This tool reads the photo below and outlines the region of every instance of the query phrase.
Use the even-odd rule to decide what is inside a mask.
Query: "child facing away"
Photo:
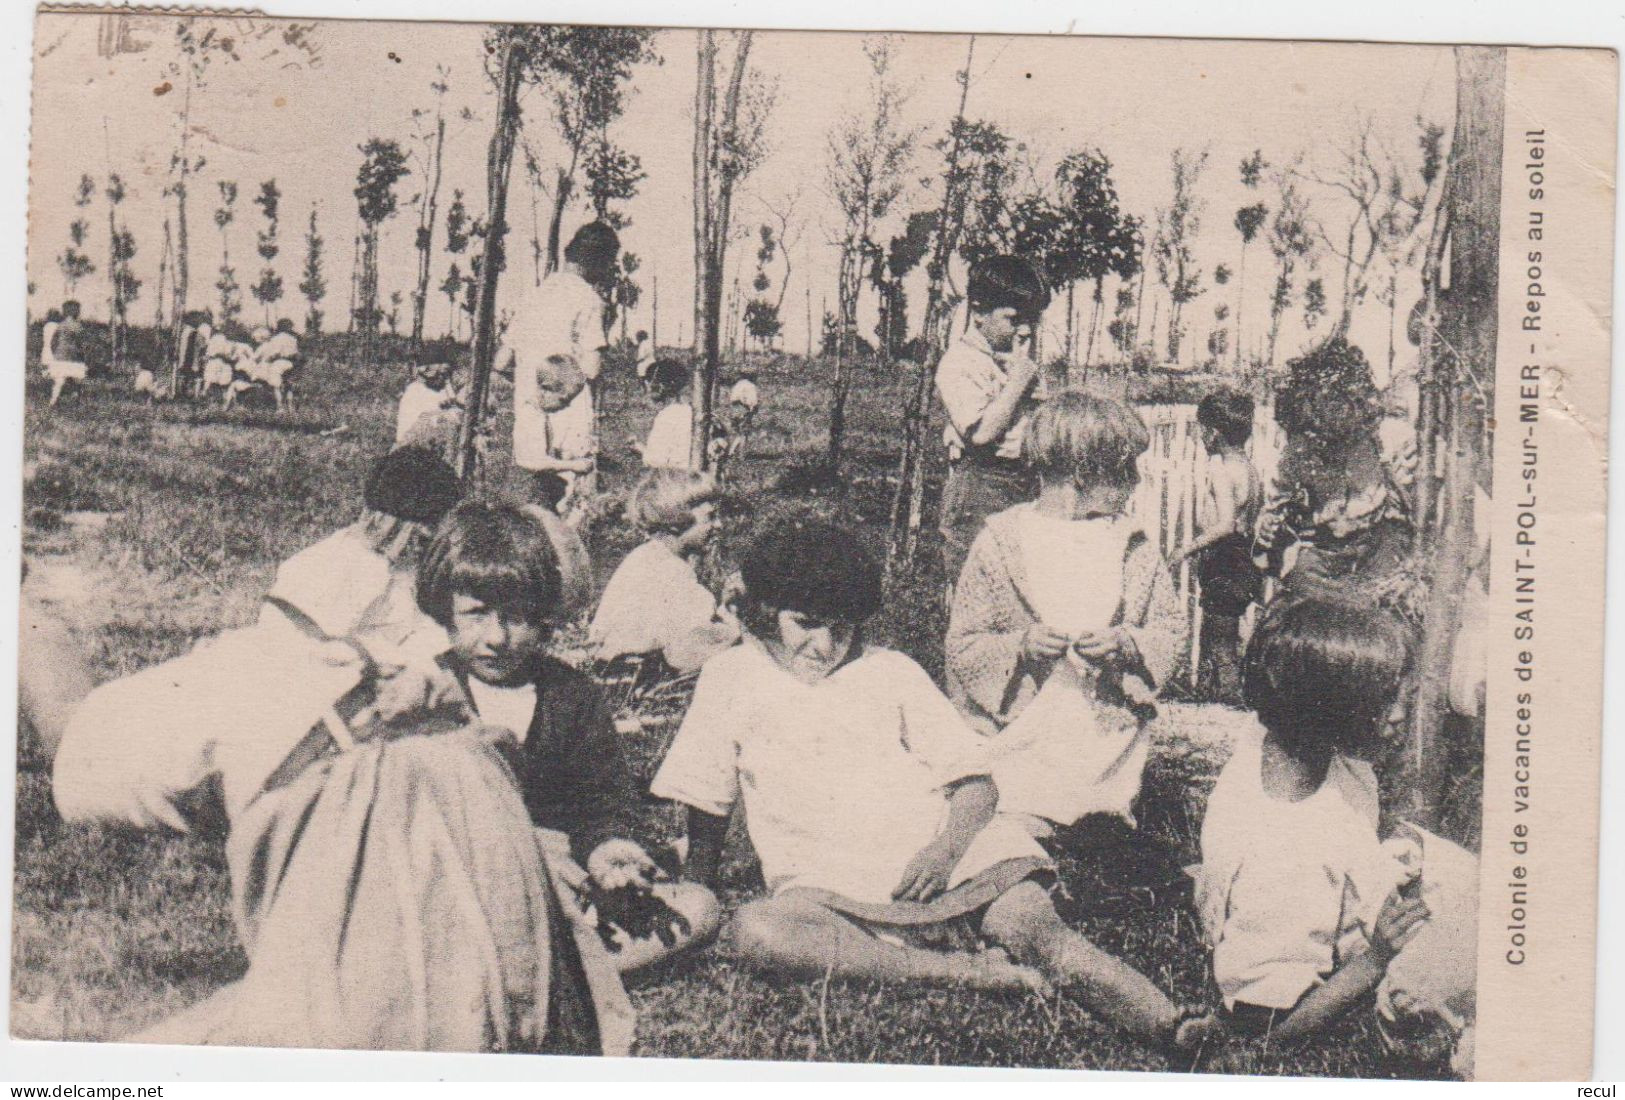
[[[1039,497],[992,515],[976,539],[956,585],[945,649],[948,693],[976,731],[991,736],[992,775],[999,788],[1001,812],[1022,815],[1037,836],[1096,814],[1112,815],[1130,823],[1149,749],[1148,724],[1156,692],[1173,670],[1184,623],[1179,598],[1156,546],[1126,510],[1138,479],[1137,461],[1149,444],[1148,430],[1134,409],[1116,400],[1067,389],[1039,409],[1027,428],[1025,454],[1040,481]]]
[[[1413,827],[1385,843],[1378,837],[1378,785],[1369,757],[1407,669],[1408,633],[1389,612],[1345,603],[1307,599],[1276,606],[1262,621],[1249,644],[1244,667],[1245,700],[1257,713],[1264,735],[1238,745],[1211,793],[1202,827],[1198,903],[1212,954],[1213,975],[1237,1029],[1289,1042],[1319,1030],[1378,990],[1378,1008],[1389,1023],[1400,1017],[1431,1018],[1459,1033],[1472,1022],[1476,922],[1471,916],[1477,885],[1476,860],[1457,846]]]
[[[645,466],[652,469],[671,469],[689,472],[693,418],[692,408],[686,396],[689,382],[689,369],[677,359],[658,359],[650,366],[645,379],[646,391],[658,410],[645,443],[639,450]]]
[[[1196,418],[1208,458],[1196,515],[1196,538],[1170,554],[1171,565],[1196,556],[1202,614],[1200,683],[1211,696],[1230,703],[1240,701],[1240,622],[1250,606],[1262,598],[1262,573],[1253,560],[1252,541],[1263,499],[1263,485],[1245,450],[1253,429],[1253,400],[1245,394],[1226,391],[1205,395],[1197,406]]]
[[[999,794],[988,772],[985,740],[972,733],[924,671],[905,655],[865,643],[862,628],[881,602],[881,570],[850,530],[830,523],[789,517],[764,524],[744,557],[741,619],[748,634],[744,644],[713,657],[702,670],[693,703],[652,785],[652,793],[688,806],[688,876],[713,882],[730,815],[739,804],[770,895],[740,907],[732,922],[734,944],[745,961],[766,971],[1016,990],[1063,986],[1088,998],[1094,1010],[1135,1033],[1189,1050],[1213,1033],[1217,1021],[1209,1014],[1180,1011],[1143,975],[1070,929],[1056,913],[1044,884],[1053,865],[1019,823],[995,812]],[[1001,950],[968,950],[982,940]]]
[[[637,818],[638,796],[604,697],[588,677],[547,654],[547,643],[575,581],[567,573],[575,556],[555,544],[563,525],[548,526],[533,509],[475,500],[464,502],[446,518],[418,573],[418,606],[448,632],[451,648],[446,660],[483,724],[509,732],[504,748],[533,822],[554,837],[549,863],[553,875],[602,907],[633,892],[652,898],[669,919],[653,936],[607,936],[622,971],[643,966],[712,937],[718,924],[718,908],[710,891],[696,883],[656,882],[660,870],[645,848]]]
[[[696,671],[711,655],[738,642],[739,629],[697,577],[694,569],[720,531],[717,510],[720,491],[709,476],[671,469],[658,469],[647,472],[633,491],[629,518],[648,539],[621,562],[605,589],[588,631],[588,641],[598,660],[608,663],[627,658],[657,659],[682,676]]]
[[[402,446],[415,439],[429,438],[439,434],[435,424],[447,411],[459,407],[458,395],[451,383],[454,371],[451,364],[440,361],[417,364],[412,381],[403,392],[398,405],[395,436],[396,446]]]
[[[42,344],[41,363],[52,384],[49,406],[56,406],[69,385],[82,386],[88,375],[87,353],[88,341],[86,330],[80,318],[81,306],[77,300],[64,301],[59,314],[53,311],[42,330]]]

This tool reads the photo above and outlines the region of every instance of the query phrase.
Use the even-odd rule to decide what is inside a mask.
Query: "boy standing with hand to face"
[[[987,517],[1033,497],[1037,487],[1021,460],[1021,443],[1026,424],[1038,403],[1039,365],[1018,346],[1017,334],[1033,329],[1049,302],[1049,294],[1033,265],[1016,256],[1001,255],[984,260],[971,268],[967,290],[970,324],[949,347],[938,364],[935,382],[947,414],[946,440],[951,467],[943,492],[941,529],[944,540],[945,575],[950,585],[955,583],[971,544]]]

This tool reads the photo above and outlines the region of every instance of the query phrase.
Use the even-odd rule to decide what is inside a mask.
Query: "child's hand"
[[[631,840],[612,838],[599,845],[588,857],[587,871],[597,885],[606,892],[629,886],[646,886],[654,880],[660,869],[641,846]]]
[[[1121,660],[1135,652],[1136,647],[1132,637],[1125,628],[1118,626],[1082,634],[1072,641],[1072,649],[1080,658],[1098,663]]]
[[[1064,655],[1071,641],[1068,636],[1041,623],[1035,623],[1026,630],[1022,643],[1022,654],[1028,661],[1036,663],[1052,661]]]
[[[1406,898],[1396,891],[1388,896],[1369,938],[1372,951],[1385,961],[1391,960],[1403,947],[1418,926],[1431,915],[1426,903],[1419,897]]]
[[[948,881],[957,860],[948,843],[948,838],[945,834],[929,844],[913,857],[905,868],[899,885],[891,893],[895,900],[927,902],[947,890]]]

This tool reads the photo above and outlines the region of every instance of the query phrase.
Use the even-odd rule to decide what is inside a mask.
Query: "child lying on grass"
[[[716,598],[696,577],[695,566],[719,533],[717,508],[720,492],[708,476],[675,469],[648,471],[633,491],[628,517],[649,539],[626,556],[606,586],[587,636],[600,661],[611,663],[628,658],[661,661],[672,671],[684,675],[697,671],[709,656],[739,641],[738,626],[719,609]]]
[[[710,659],[702,671],[691,708],[652,786],[653,793],[689,806],[689,876],[712,881],[730,813],[742,801],[750,838],[772,896],[743,905],[732,921],[734,942],[745,961],[764,970],[1011,990],[1046,989],[1053,983],[1085,996],[1095,1010],[1125,1029],[1187,1050],[1216,1031],[1212,1015],[1177,1009],[1143,974],[1095,946],[1061,922],[1044,885],[1054,866],[1017,820],[994,813],[999,795],[988,774],[985,747],[920,667],[902,654],[863,643],[860,628],[881,604],[881,572],[850,531],[821,521],[788,519],[771,522],[759,532],[743,561],[741,611],[747,642]],[[981,939],[999,950],[966,950]]]
[[[1237,1029],[1287,1042],[1314,1033],[1382,987],[1379,1004],[1386,1019],[1430,1014],[1449,1018],[1458,1030],[1471,1021],[1476,949],[1476,922],[1430,920],[1434,903],[1455,914],[1459,897],[1476,898],[1477,862],[1449,842],[1416,829],[1383,843],[1378,838],[1378,786],[1369,757],[1405,674],[1409,638],[1400,623],[1385,611],[1305,599],[1278,607],[1263,620],[1249,645],[1244,668],[1244,695],[1264,726],[1262,741],[1239,745],[1211,793],[1202,827],[1199,904],[1213,956],[1213,974]]]

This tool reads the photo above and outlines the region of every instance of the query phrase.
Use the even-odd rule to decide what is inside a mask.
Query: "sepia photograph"
[[[10,1035],[19,1040],[1450,1080],[1590,1068],[1602,604],[1568,614],[1570,583],[1601,587],[1617,55],[1490,46],[419,22],[42,8],[35,18],[30,133]],[[1545,1052],[1485,1054],[1478,1014],[1509,982],[1557,975],[1586,1034]],[[1590,367],[1549,351],[1600,280]],[[1587,126],[1525,117],[1560,98]],[[1579,867],[1542,875],[1544,853],[1562,846]],[[1546,679],[1572,653],[1576,687]],[[1569,458],[1576,423],[1595,457]]]

